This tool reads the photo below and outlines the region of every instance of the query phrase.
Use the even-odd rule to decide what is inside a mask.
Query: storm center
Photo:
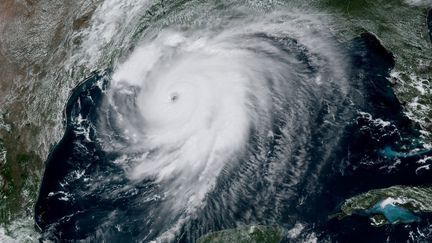
[[[174,103],[177,101],[178,101],[179,98],[179,94],[176,92],[172,92],[174,93],[171,93],[169,98],[169,102]]]

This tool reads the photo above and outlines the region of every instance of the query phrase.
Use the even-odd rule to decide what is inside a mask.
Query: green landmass
[[[197,243],[260,243],[278,243],[282,240],[283,236],[283,230],[276,226],[263,226],[258,225],[254,226],[247,226],[234,229],[229,229],[210,233],[198,239]]]
[[[396,201],[397,206],[408,210],[411,212],[419,214],[424,213],[432,213],[432,187],[397,186],[392,186],[392,187],[380,189],[372,190],[353,197],[346,200],[341,207],[341,213],[335,215],[341,219],[356,214],[361,214],[372,208],[377,204],[387,199],[392,199]],[[374,225],[380,226],[389,223],[382,215],[372,215],[371,219]]]

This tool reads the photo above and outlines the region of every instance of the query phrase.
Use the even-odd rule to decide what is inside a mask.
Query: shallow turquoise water
[[[382,205],[383,201],[380,201],[371,208],[365,212],[371,215],[381,214],[382,215],[386,218],[388,222],[392,224],[397,223],[404,223],[406,224],[420,221],[420,218],[410,211],[402,207],[389,203],[391,204]]]

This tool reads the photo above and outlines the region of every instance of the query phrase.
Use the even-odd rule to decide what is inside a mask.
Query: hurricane
[[[370,76],[379,77],[372,87],[389,87],[385,77],[394,63],[391,54],[380,48],[379,40],[369,33],[350,42],[337,40],[333,34],[331,18],[327,15],[282,4],[270,8],[265,5],[245,3],[200,2],[193,6],[186,4],[164,6],[164,18],[150,17],[150,23],[144,24],[136,7],[125,13],[125,22],[132,31],[131,39],[121,39],[127,46],[107,69],[95,71],[72,91],[65,109],[66,132],[62,140],[50,154],[36,209],[36,220],[44,240],[65,241],[195,242],[200,236],[212,231],[244,225],[281,225],[289,229],[297,225],[307,229],[302,236],[305,240],[316,237],[316,226],[327,220],[328,216],[318,215],[319,210],[330,211],[335,208],[321,201],[333,186],[332,176],[346,168],[344,162],[366,152],[354,146],[361,140],[348,131],[363,121],[382,135],[385,129],[395,128],[386,123],[377,122],[374,117],[389,113],[388,120],[400,115],[400,107],[393,95],[379,89],[371,91]],[[370,99],[381,103],[388,108],[382,113],[370,105]],[[393,138],[380,139],[376,149]]]
[[[216,178],[226,166],[235,166],[240,159],[262,152],[274,138],[273,122],[281,122],[283,126],[278,143],[287,145],[279,152],[287,153],[290,142],[294,139],[290,129],[310,119],[306,111],[310,106],[319,106],[326,92],[343,92],[344,77],[328,66],[338,66],[329,44],[310,43],[300,38],[310,38],[311,34],[295,32],[283,26],[265,22],[242,27],[236,26],[214,32],[207,30],[192,34],[170,31],[162,33],[138,47],[131,55],[114,73],[107,101],[110,120],[103,129],[118,131],[119,140],[105,139],[104,147],[106,151],[122,151],[126,157],[121,157],[121,163],[125,168],[126,173],[131,180],[141,180],[152,177],[156,182],[169,185],[166,192],[181,205],[198,205],[213,186]],[[293,21],[312,21],[302,16],[295,16]],[[316,51],[307,51],[315,44]],[[252,149],[251,143],[258,147]]]

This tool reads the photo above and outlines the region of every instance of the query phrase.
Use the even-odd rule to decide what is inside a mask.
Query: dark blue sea
[[[36,222],[42,233],[41,240],[50,240],[58,242],[147,242],[158,240],[166,231],[173,232],[171,236],[160,241],[193,242],[207,233],[247,225],[276,225],[288,231],[300,222],[305,228],[297,240],[285,237],[282,242],[296,242],[314,235],[317,242],[432,242],[430,226],[432,218],[429,214],[415,213],[419,220],[405,224],[388,224],[380,227],[372,226],[367,215],[355,215],[341,219],[330,216],[339,212],[342,204],[349,198],[368,191],[397,185],[424,186],[432,184],[432,170],[418,170],[418,161],[432,154],[424,146],[420,138],[419,127],[404,114],[402,105],[394,94],[389,74],[395,64],[395,58],[372,33],[364,33],[350,41],[337,43],[338,47],[342,51],[348,75],[345,95],[330,91],[315,97],[312,91],[308,91],[308,98],[298,95],[292,102],[288,99],[280,104],[285,109],[302,118],[290,131],[290,152],[279,153],[286,144],[279,138],[284,138],[290,119],[279,119],[285,111],[275,112],[271,124],[272,138],[262,146],[257,146],[258,132],[252,131],[248,141],[249,152],[235,158],[234,162],[226,165],[218,175],[214,186],[205,195],[204,203],[192,213],[183,208],[173,213],[166,200],[176,200],[162,195],[167,186],[150,176],[132,183],[123,166],[116,162],[123,156],[124,150],[107,150],[104,145],[109,138],[124,143],[120,128],[114,125],[115,112],[106,102],[108,92],[112,87],[112,69],[94,71],[72,91],[64,110],[65,132],[63,138],[52,150],[46,162],[46,168],[36,207]],[[309,53],[308,47],[302,45],[295,37],[282,40],[261,33],[254,37],[264,41],[294,57],[299,68],[292,68],[303,75],[296,82],[306,89],[308,84],[302,84],[302,78],[312,76],[324,69],[314,63],[326,62],[325,58],[316,62]],[[126,103],[131,113],[136,113],[135,96],[118,97]],[[298,99],[310,99],[305,106],[296,106]],[[251,165],[250,157],[254,157],[255,162]],[[333,117],[332,123],[328,123],[329,117]],[[330,75],[323,82],[331,79]]]

